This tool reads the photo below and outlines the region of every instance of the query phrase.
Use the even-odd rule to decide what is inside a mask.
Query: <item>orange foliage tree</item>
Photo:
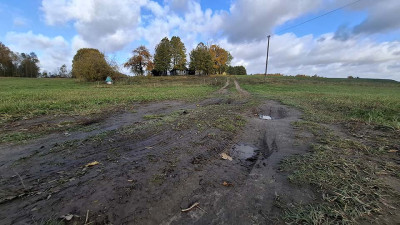
[[[213,62],[213,67],[214,73],[221,74],[227,69],[227,67],[232,59],[232,57],[229,52],[217,45],[211,45],[209,49]]]
[[[142,45],[135,49],[133,52],[134,55],[124,64],[124,67],[132,69],[130,70],[137,75],[139,75],[143,76],[145,72],[145,71],[149,72],[153,70],[154,66],[154,64],[152,60],[152,57],[149,51],[146,47]]]

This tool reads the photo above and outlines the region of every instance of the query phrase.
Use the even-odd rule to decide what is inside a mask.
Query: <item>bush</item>
[[[117,72],[113,70],[106,60],[103,54],[99,50],[90,48],[84,48],[79,50],[78,50],[76,54],[73,59],[72,70],[72,76],[81,80],[90,81],[104,81],[108,75],[115,79],[117,75]]]

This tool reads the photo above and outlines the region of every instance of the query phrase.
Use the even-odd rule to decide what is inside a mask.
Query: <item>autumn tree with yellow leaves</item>
[[[226,70],[229,65],[231,60],[232,60],[232,57],[228,51],[217,45],[212,45],[209,47],[209,51],[212,58],[213,64],[213,69],[214,73],[219,74],[223,74]]]

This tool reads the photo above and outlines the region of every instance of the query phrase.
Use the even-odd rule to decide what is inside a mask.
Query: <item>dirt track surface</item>
[[[62,221],[68,224],[82,224],[86,221],[95,224],[277,224],[282,223],[279,218],[280,209],[274,203],[277,198],[282,199],[289,204],[311,201],[314,197],[310,191],[300,189],[288,183],[286,176],[278,171],[279,162],[286,156],[304,153],[308,148],[307,144],[295,143],[296,130],[292,128],[291,123],[300,119],[301,112],[272,101],[267,101],[254,105],[249,104],[251,96],[240,87],[236,80],[234,82],[240,96],[228,92],[229,79],[226,86],[218,92],[218,96],[195,103],[188,103],[173,101],[138,105],[136,112],[123,112],[98,121],[92,131],[78,131],[66,134],[57,133],[20,145],[0,145],[0,224],[42,224],[47,222]],[[230,126],[225,126],[222,119],[235,117],[233,125],[240,122],[239,116],[245,119],[246,125],[238,131],[234,131]],[[232,157],[232,161],[221,159],[222,152]],[[259,114],[272,116],[272,120],[261,120]],[[59,218],[66,215],[74,215],[70,221]],[[195,203],[199,205],[186,212],[181,212]],[[98,162],[97,166],[86,166],[90,162]]]

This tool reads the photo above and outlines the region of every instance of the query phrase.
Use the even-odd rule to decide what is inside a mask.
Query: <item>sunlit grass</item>
[[[255,94],[272,99],[279,100],[286,104],[294,106],[303,109],[306,114],[306,118],[313,121],[319,122],[323,121],[328,122],[342,122],[352,120],[356,120],[374,124],[389,126],[400,130],[400,83],[394,82],[356,79],[352,80],[343,79],[303,78],[294,78],[282,77],[268,78],[264,84],[262,76],[239,78],[242,83],[242,87]]]
[[[104,109],[111,106],[122,106],[137,102],[157,101],[178,99],[183,100],[191,100],[203,98],[217,89],[223,83],[226,78],[218,77],[207,77],[203,78],[195,77],[181,77],[177,78],[154,78],[128,79],[112,85],[106,85],[98,83],[88,83],[78,82],[72,79],[39,79],[17,78],[0,78],[0,120],[5,121],[23,118],[29,118],[40,115],[71,114],[85,114],[99,112]]]

